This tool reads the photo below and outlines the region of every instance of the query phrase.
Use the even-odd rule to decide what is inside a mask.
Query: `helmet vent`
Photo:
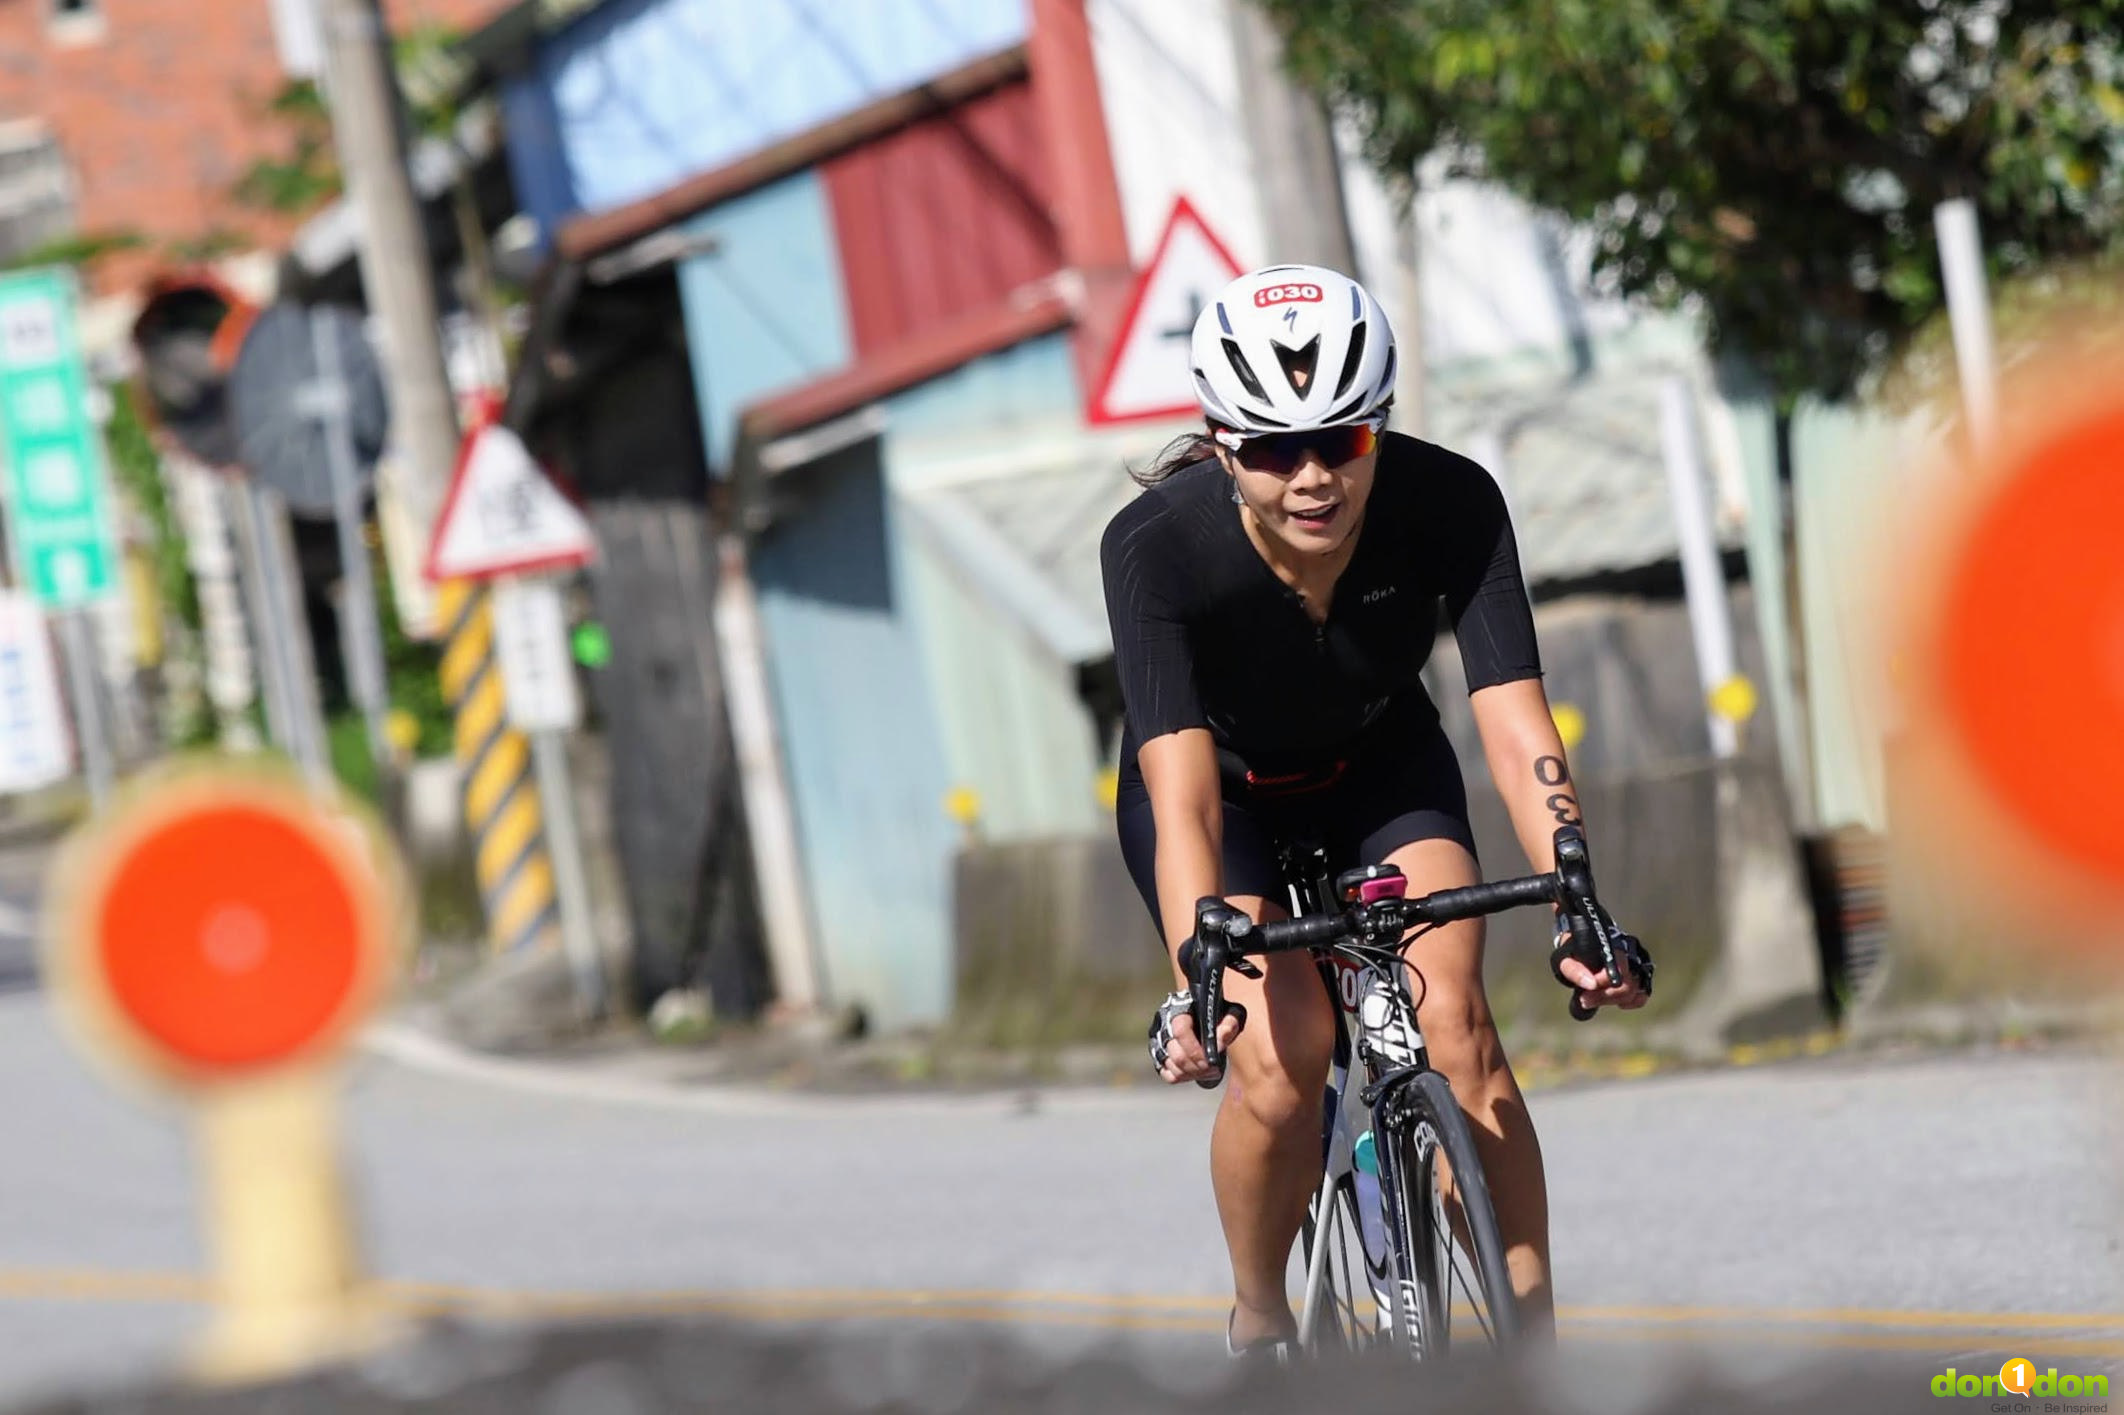
[[[1341,373],[1333,396],[1339,399],[1348,393],[1359,368],[1366,347],[1368,324],[1361,321],[1353,326],[1350,340]]]
[[[1237,376],[1248,394],[1263,404],[1274,406],[1261,382],[1235,340],[1227,339],[1221,341],[1223,349]]]
[[[1361,392],[1358,396],[1338,407],[1323,420],[1322,426],[1333,425],[1359,416],[1365,411],[1368,398]]]
[[[1279,344],[1272,344],[1284,374],[1294,393],[1303,398],[1312,386],[1316,372],[1321,340],[1317,335],[1300,348],[1292,351]]]

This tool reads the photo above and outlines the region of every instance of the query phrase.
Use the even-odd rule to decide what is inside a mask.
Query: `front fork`
[[[1413,1230],[1403,1212],[1397,1144],[1381,1141],[1400,1127],[1398,1091],[1427,1067],[1427,1055],[1419,1048],[1416,1064],[1383,1075],[1351,1096],[1351,1067],[1370,1069],[1370,1049],[1344,1035],[1323,1101],[1326,1110],[1322,1181],[1311,1204],[1314,1240],[1307,1264],[1298,1338],[1301,1349],[1312,1349],[1324,1297],[1331,1237],[1327,1230],[1338,1186],[1346,1179],[1351,1180],[1352,1223],[1356,1225],[1360,1255],[1364,1254],[1364,1214],[1355,1208],[1360,1191],[1356,1182],[1358,1134],[1355,1116],[1369,1117],[1378,1189],[1384,1199],[1383,1240],[1386,1245],[1390,1307],[1396,1331],[1409,1334],[1413,1350],[1420,1354],[1424,1322],[1415,1293],[1415,1257],[1400,1236]],[[1368,1258],[1363,1281],[1371,1281]]]
[[[1406,1121],[1400,1112],[1399,1093],[1401,1086],[1420,1072],[1421,1067],[1411,1067],[1375,1082],[1376,1095],[1372,1107],[1374,1145],[1380,1189],[1385,1205],[1390,1266],[1390,1291],[1395,1332],[1402,1333],[1412,1355],[1420,1358],[1425,1354],[1427,1321],[1418,1292],[1418,1255],[1414,1249],[1418,1229],[1406,1208],[1407,1194],[1401,1180],[1403,1152],[1397,1138]]]

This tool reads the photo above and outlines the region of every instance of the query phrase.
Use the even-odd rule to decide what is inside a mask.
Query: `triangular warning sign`
[[[1184,195],[1177,199],[1149,262],[1139,276],[1104,369],[1087,409],[1087,421],[1096,425],[1183,416],[1198,412],[1189,359],[1191,330],[1198,314],[1225,285],[1242,273],[1241,267]]]
[[[469,433],[433,534],[424,571],[431,582],[459,578],[480,578],[585,564],[595,556],[594,534],[580,510],[561,494],[515,433],[502,425],[487,425]]]

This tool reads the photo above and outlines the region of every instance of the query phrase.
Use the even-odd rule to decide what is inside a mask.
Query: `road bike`
[[[1191,983],[1194,1023],[1215,1074],[1201,1085],[1222,1080],[1216,1029],[1225,1012],[1222,979],[1227,968],[1258,978],[1252,958],[1300,949],[1313,954],[1335,1003],[1336,1048],[1323,1102],[1323,1177],[1302,1229],[1305,1279],[1297,1343],[1309,1353],[1387,1347],[1415,1359],[1439,1358],[1451,1350],[1456,1330],[1498,1347],[1519,1336],[1520,1323],[1489,1192],[1466,1118],[1444,1077],[1428,1065],[1403,953],[1421,935],[1445,923],[1538,904],[1555,905],[1570,927],[1551,969],[1568,955],[1619,983],[1627,957],[1650,986],[1650,967],[1598,902],[1583,833],[1569,825],[1555,832],[1555,871],[1407,898],[1403,873],[1387,864],[1348,869],[1332,877],[1326,850],[1309,841],[1285,842],[1281,860],[1293,918],[1259,924],[1214,896],[1197,902],[1195,936],[1183,946],[1180,963]],[[1573,995],[1569,1010],[1580,1021],[1589,1016]]]

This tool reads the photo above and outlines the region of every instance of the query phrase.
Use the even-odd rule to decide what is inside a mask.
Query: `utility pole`
[[[1341,178],[1341,166],[1325,104],[1293,81],[1282,66],[1283,42],[1269,19],[1247,0],[1230,0],[1229,7],[1240,92],[1246,96],[1240,106],[1248,144],[1254,156],[1270,263],[1298,262],[1318,265],[1355,275],[1357,263]]]
[[[1396,280],[1400,293],[1398,308],[1400,324],[1396,388],[1396,419],[1403,430],[1413,436],[1425,437],[1428,425],[1426,345],[1424,340],[1419,189],[1414,173],[1390,185],[1390,195],[1395,202],[1401,239],[1397,243]]]
[[[1297,84],[1283,68],[1283,38],[1252,0],[1227,0],[1239,85],[1246,98],[1239,106],[1255,168],[1269,263],[1300,262],[1325,266],[1364,280],[1394,323],[1400,348],[1394,420],[1397,429],[1421,437],[1426,427],[1415,174],[1386,183],[1397,231],[1387,270],[1360,270],[1331,113],[1324,101]]]
[[[1969,198],[1959,197],[1940,204],[1935,211],[1936,233],[1969,442],[1975,457],[1987,457],[1996,447],[1999,422],[1999,397],[1992,325],[1976,206]]]
[[[381,323],[381,359],[393,417],[393,434],[407,471],[403,484],[410,513],[423,543],[433,524],[458,451],[458,427],[441,346],[432,260],[409,171],[387,29],[377,0],[316,0],[333,132],[349,203],[356,214],[359,265],[368,304]]]

